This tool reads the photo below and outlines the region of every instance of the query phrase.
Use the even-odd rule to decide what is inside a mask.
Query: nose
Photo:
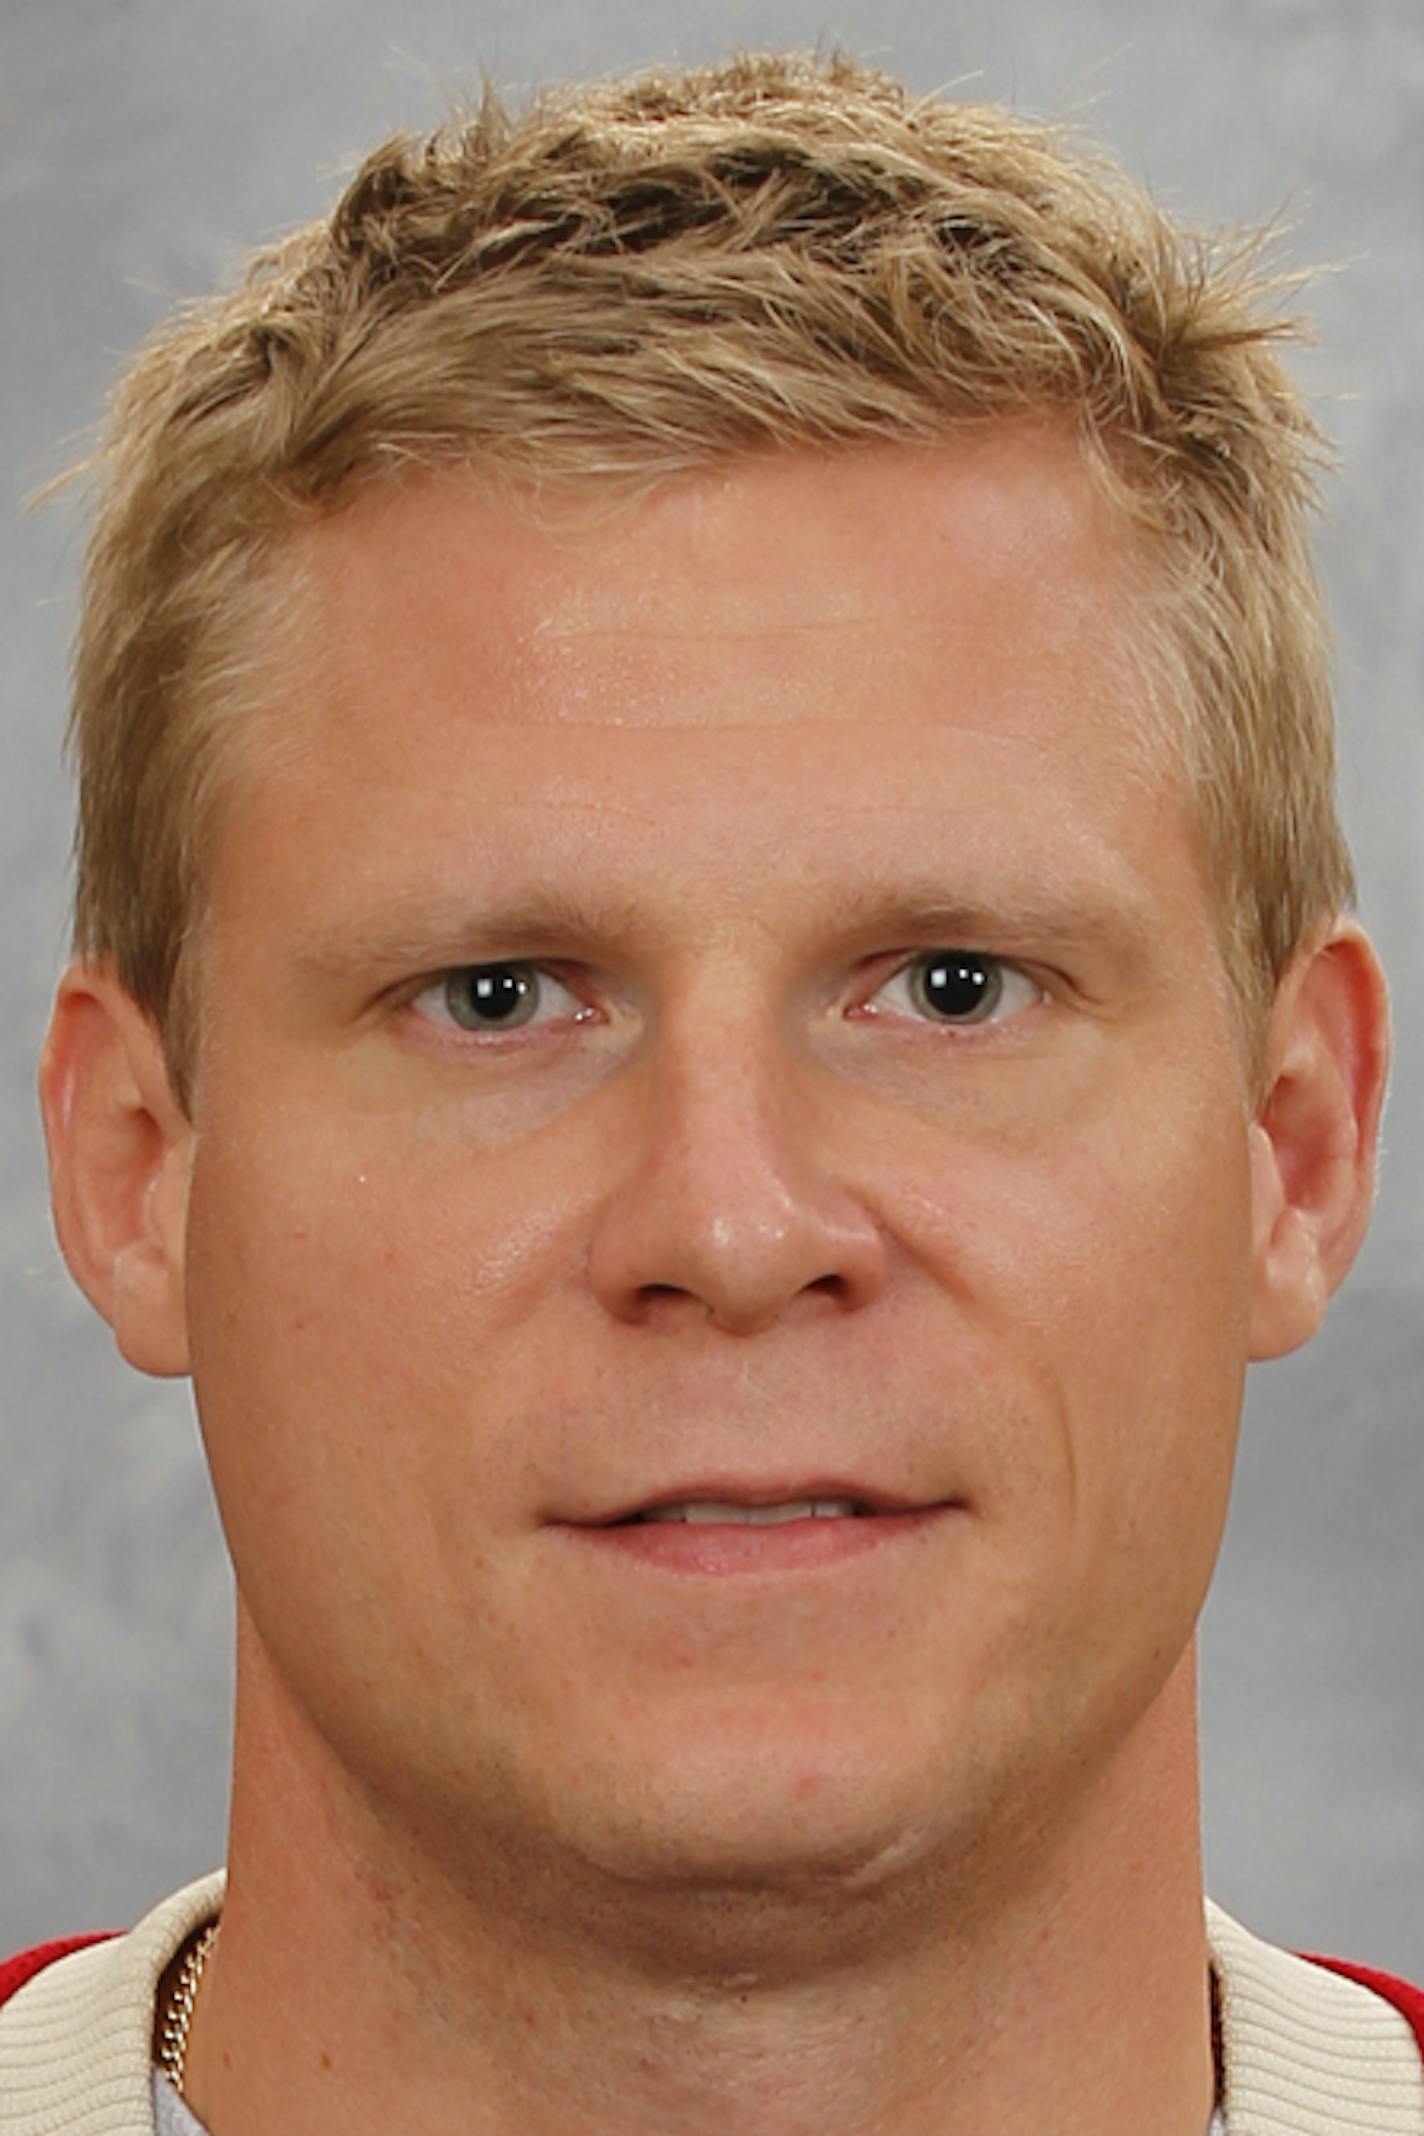
[[[589,1265],[591,1287],[607,1311],[624,1322],[671,1327],[688,1318],[740,1335],[756,1334],[792,1312],[860,1309],[874,1300],[886,1283],[886,1244],[871,1211],[829,1164],[816,1123],[825,1116],[773,1039],[764,1034],[722,1031],[718,1043],[662,1048],[662,1057],[648,1063],[630,1162],[595,1218]]]

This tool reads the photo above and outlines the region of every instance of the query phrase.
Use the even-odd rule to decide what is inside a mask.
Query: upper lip
[[[845,1500],[864,1507],[869,1513],[888,1514],[923,1510],[952,1502],[949,1497],[897,1492],[852,1478],[822,1476],[768,1482],[724,1477],[700,1478],[647,1494],[609,1511],[575,1519],[575,1525],[612,1525],[661,1508],[689,1503],[711,1503],[753,1508],[803,1501]]]

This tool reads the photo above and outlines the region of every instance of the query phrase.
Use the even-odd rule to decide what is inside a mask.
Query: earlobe
[[[1369,939],[1353,921],[1340,920],[1321,941],[1301,952],[1279,986],[1267,1036],[1267,1088],[1252,1129],[1253,1284],[1250,1355],[1257,1360],[1283,1355],[1312,1336],[1364,1238],[1373,1199],[1377,1140],[1388,1062],[1388,1002],[1383,974]]]
[[[189,1370],[183,1273],[192,1127],[173,1093],[160,1034],[106,966],[75,962],[60,983],[40,1070],[40,1097],[48,1150],[55,1225],[62,1251],[76,1281],[114,1331],[121,1353],[140,1370],[166,1377]]]

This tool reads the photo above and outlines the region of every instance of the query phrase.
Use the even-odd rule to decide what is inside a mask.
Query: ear
[[[66,1261],[81,1289],[112,1327],[121,1353],[140,1370],[165,1377],[189,1370],[183,1264],[193,1130],[173,1092],[160,1034],[105,965],[75,962],[60,983],[40,1069],[40,1097],[48,1149],[55,1226]]]
[[[1342,919],[1319,941],[1299,954],[1280,983],[1268,1027],[1266,1092],[1252,1129],[1253,1289],[1250,1340],[1253,1361],[1279,1356],[1303,1344],[1316,1331],[1366,1232],[1373,1200],[1377,1141],[1389,1052],[1387,992],[1381,967],[1367,936],[1353,921]]]

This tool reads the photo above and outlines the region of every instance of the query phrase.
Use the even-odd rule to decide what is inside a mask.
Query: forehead
[[[303,645],[330,681],[346,660],[368,666],[374,626],[398,657],[406,691],[463,697],[469,717],[490,724],[610,720],[622,727],[723,725],[733,693],[741,722],[853,718],[950,689],[964,702],[994,696],[997,715],[1035,721],[1041,676],[1027,694],[1013,686],[1026,647],[1039,659],[1105,667],[1119,649],[1141,677],[1130,617],[1147,573],[1138,538],[1087,468],[1070,434],[1053,425],[1000,423],[972,428],[949,447],[767,456],[671,483],[639,503],[599,512],[574,499],[527,512],[486,496],[459,473],[377,487],[303,537],[295,560],[305,584]],[[590,697],[595,673],[618,702]],[[477,678],[461,666],[477,648],[482,660]],[[800,694],[780,687],[794,667]]]
[[[884,871],[908,823],[960,824],[966,847],[1051,826],[1058,845],[1102,836],[1105,777],[1122,809],[1168,784],[1139,616],[1146,569],[1134,535],[1063,430],[1030,424],[982,426],[944,448],[769,457],[682,480],[616,512],[517,513],[454,473],[379,487],[302,536],[290,561],[298,593],[280,679],[241,748],[238,814],[262,813],[268,839],[409,862],[412,840],[486,870],[546,860],[636,874],[640,836],[681,824],[703,844],[648,854],[667,870],[693,858],[734,883],[755,859],[772,875],[795,838],[803,872]],[[247,865],[257,850],[248,837],[220,841],[230,863]]]

